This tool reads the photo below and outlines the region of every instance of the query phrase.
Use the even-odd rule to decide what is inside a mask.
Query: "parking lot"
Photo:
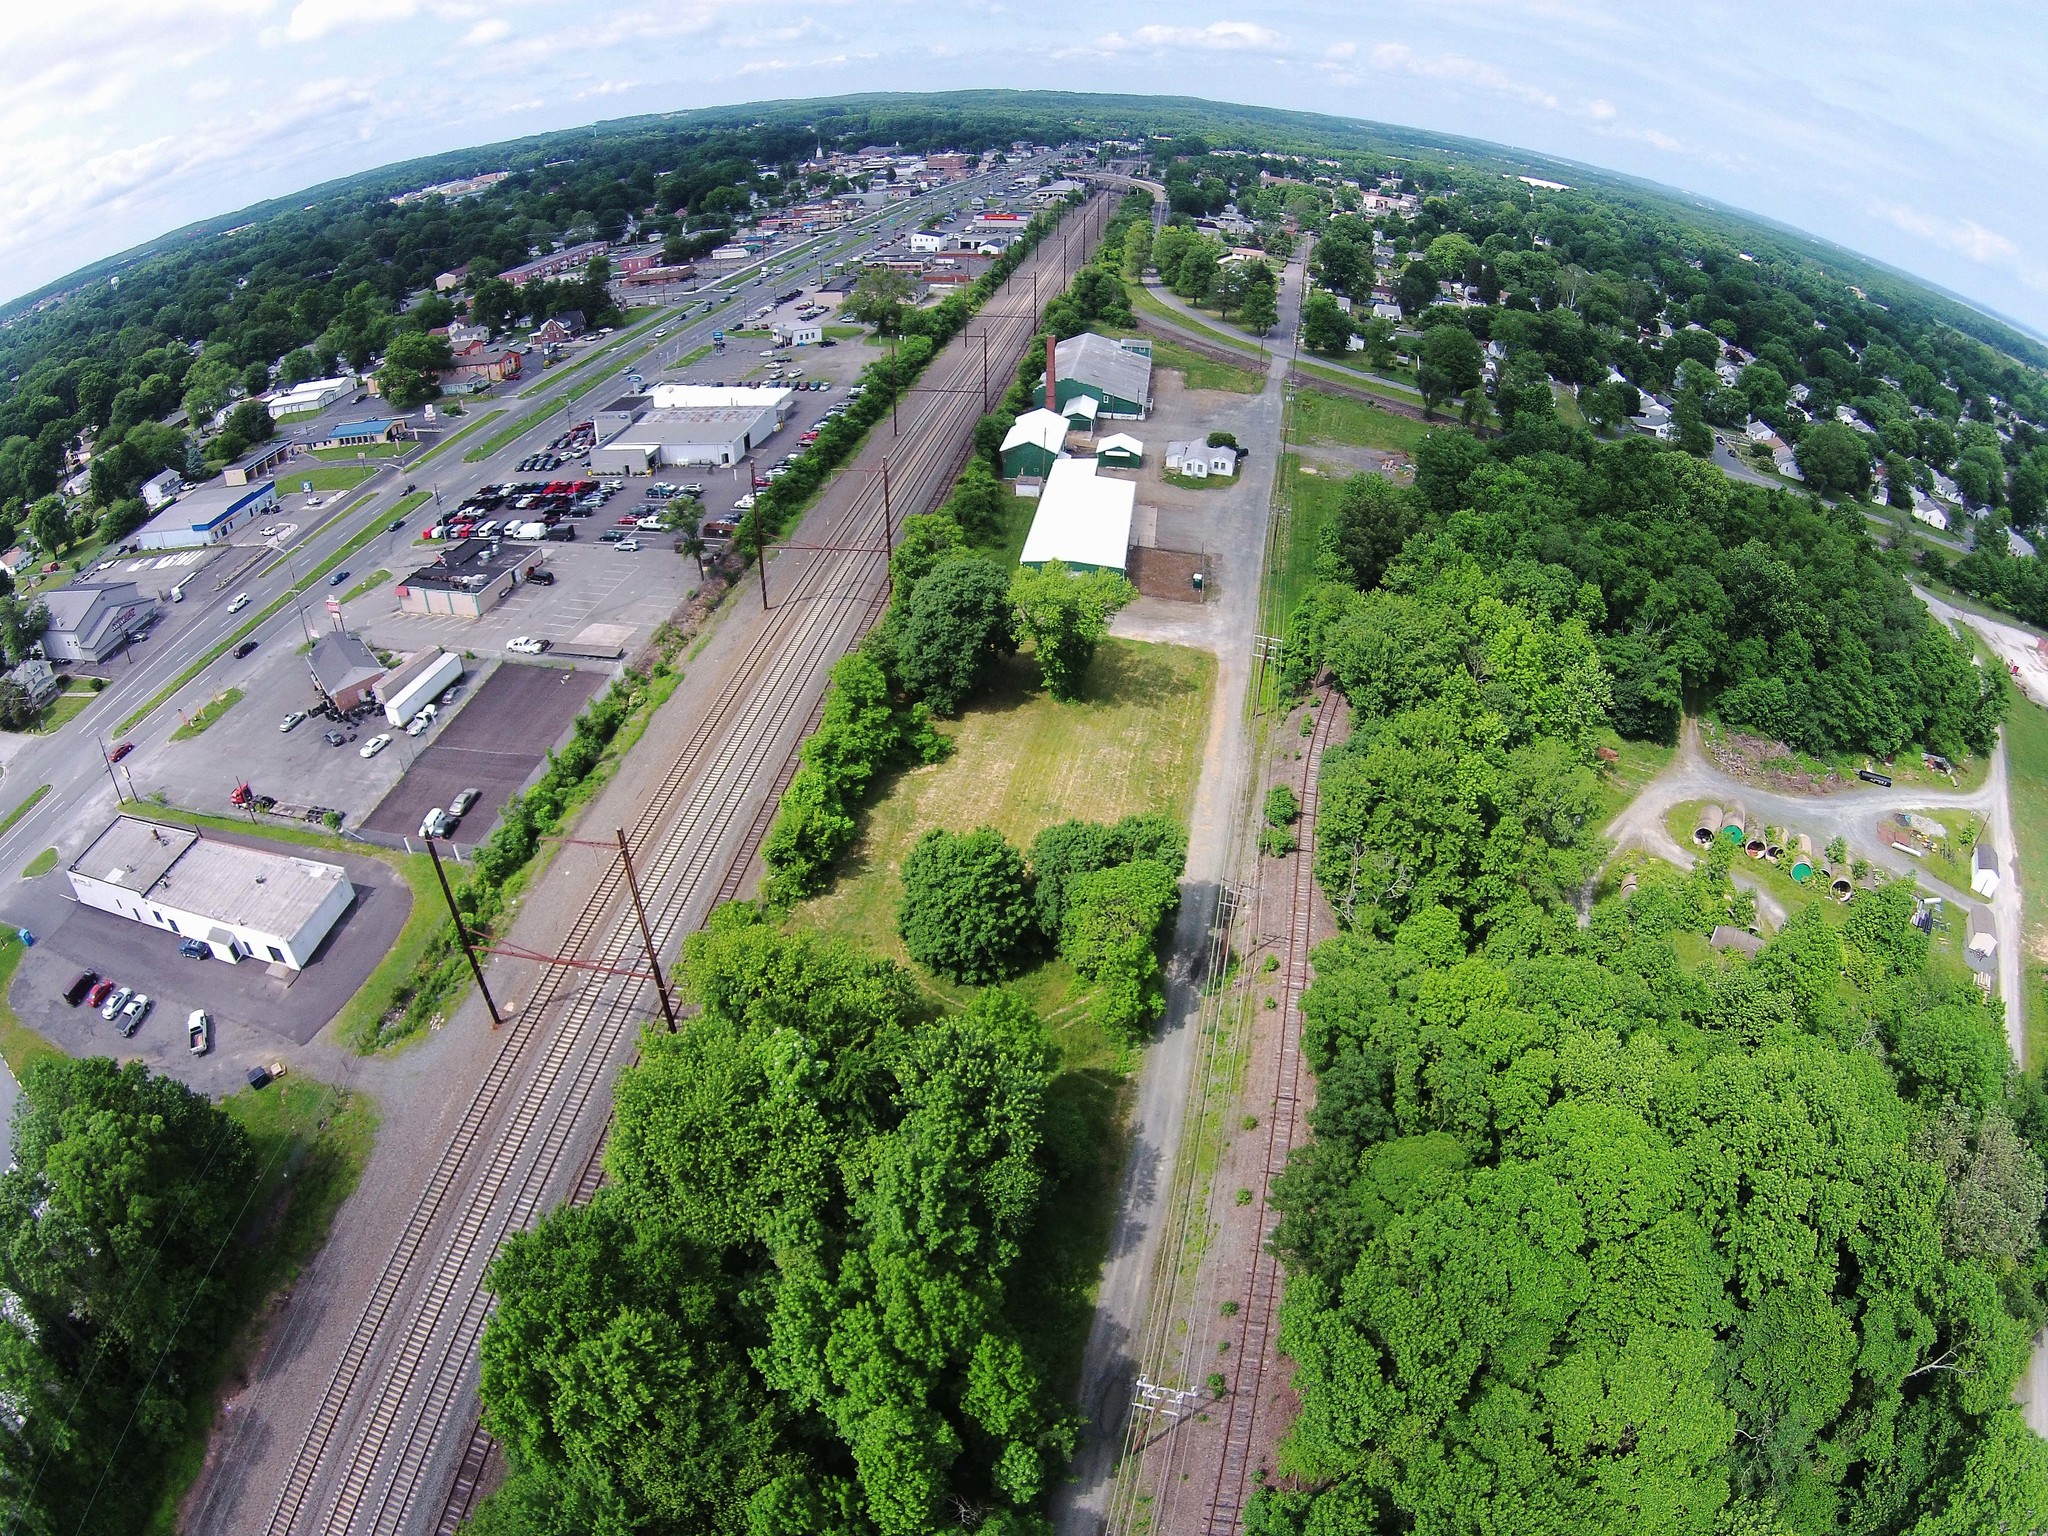
[[[462,789],[477,788],[481,795],[464,819],[453,840],[467,846],[481,841],[495,824],[503,805],[526,781],[606,679],[596,673],[559,667],[507,663],[496,666],[482,686],[468,696],[453,719],[442,725],[363,824],[368,831],[394,837],[415,837],[428,810],[447,807]]]
[[[395,942],[410,911],[411,893],[402,876],[380,860],[366,855],[323,850],[311,856],[343,866],[354,889],[355,901],[304,971],[278,974],[254,959],[235,964],[182,957],[177,935],[75,903],[62,867],[36,882],[35,891],[12,902],[9,913],[33,928],[38,942],[25,952],[9,997],[21,1019],[72,1055],[106,1054],[141,1059],[208,1092],[239,1088],[248,1066],[274,1060],[282,1044],[310,1041],[358,989]],[[155,1005],[133,1038],[125,1039],[93,1009],[67,1006],[62,991],[82,968],[149,994]],[[190,1055],[184,1025],[194,1008],[205,1008],[214,1018],[214,1050],[203,1058]],[[278,852],[279,843],[209,830],[207,836]]]

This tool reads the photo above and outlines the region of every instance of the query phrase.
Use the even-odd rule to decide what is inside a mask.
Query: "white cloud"
[[[1387,72],[1398,72],[1509,97],[1552,110],[1560,110],[1561,103],[1555,93],[1518,81],[1496,66],[1454,53],[1421,53],[1403,43],[1380,43],[1369,49],[1371,64]]]
[[[476,23],[463,37],[462,46],[469,48],[483,47],[506,38],[512,31],[510,23],[501,18],[490,18]]]
[[[1288,47],[1286,39],[1273,29],[1248,21],[1219,20],[1200,27],[1150,24],[1137,27],[1128,33],[1112,32],[1097,39],[1097,47],[1107,52],[1177,48],[1227,52],[1252,51],[1271,53],[1283,51]]]
[[[315,41],[341,29],[368,27],[412,19],[419,9],[418,0],[298,0],[284,28],[284,39],[296,43]]]
[[[2048,265],[2027,259],[2018,242],[1972,218],[1932,214],[1912,204],[1879,201],[1873,205],[1874,213],[1901,229],[1935,245],[1957,253],[1974,263],[2011,272],[2030,288],[2048,292]]]

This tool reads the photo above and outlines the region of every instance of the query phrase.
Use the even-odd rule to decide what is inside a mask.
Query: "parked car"
[[[482,794],[479,788],[467,787],[460,791],[448,806],[448,813],[452,818],[459,819],[466,815]]]
[[[281,733],[288,733],[294,729],[307,718],[305,712],[296,710],[288,713],[282,720],[279,728]]]
[[[635,538],[623,538],[615,545],[616,549],[622,552],[638,552],[642,546],[639,540]]]
[[[108,752],[108,760],[112,763],[119,763],[135,749],[132,742],[125,741],[118,744]]]
[[[366,759],[372,758],[389,746],[392,738],[388,733],[380,733],[373,737],[359,749],[359,755]]]
[[[193,1055],[204,1055],[210,1050],[212,1042],[212,1022],[209,1014],[204,1009],[194,1009],[188,1018],[188,1048]]]
[[[124,985],[115,989],[108,997],[100,1009],[102,1018],[111,1022],[121,1011],[134,994],[132,989]]]
[[[236,645],[232,653],[233,659],[239,660],[245,658],[254,652],[258,647],[258,642],[251,640],[244,640]]]
[[[550,586],[555,584],[556,578],[553,572],[543,567],[539,567],[530,573],[527,579],[531,583]],[[573,530],[568,530],[569,537],[573,539]]]
[[[505,643],[505,650],[515,654],[541,654],[545,649],[545,642],[531,637],[523,636],[514,636]]]
[[[97,973],[91,970],[84,970],[76,976],[63,993],[64,1000],[71,1006],[76,1007],[80,1005],[99,980]]]
[[[97,1010],[114,989],[115,983],[110,979],[100,979],[92,986],[87,995],[86,1005]]]
[[[345,745],[346,738],[340,732],[329,730],[323,733],[323,740],[332,747],[339,747]]]
[[[180,953],[183,957],[202,960],[211,958],[211,952],[207,945],[201,941],[193,938],[187,938],[181,942]]]
[[[418,835],[422,838],[445,838],[453,831],[453,823],[446,813],[438,807],[427,812],[420,826]]]
[[[231,614],[240,612],[249,605],[251,599],[249,593],[243,592],[238,594],[231,600],[227,610]]]
[[[345,583],[351,573],[346,569],[339,569],[330,574],[327,583],[331,588]]]
[[[435,705],[427,704],[405,727],[408,736],[416,737],[425,733],[434,723],[438,712]]]
[[[123,1037],[133,1037],[154,1004],[147,994],[137,993],[123,1007],[119,1030]]]

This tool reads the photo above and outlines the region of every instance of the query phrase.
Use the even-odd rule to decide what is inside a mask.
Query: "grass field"
[[[379,569],[366,578],[350,587],[343,595],[341,601],[347,603],[367,594],[391,579],[391,573],[387,570]]]
[[[715,349],[712,344],[707,343],[694,349],[677,360],[668,367],[678,370],[687,368],[694,365],[710,355]]]
[[[859,340],[867,333],[865,327],[856,325],[828,325],[821,328],[822,338],[840,342],[847,342]]]
[[[21,1020],[12,1007],[8,998],[17,968],[25,949],[15,931],[10,928],[0,934],[0,1057],[17,1080],[21,1079],[30,1063],[40,1057],[61,1055],[59,1048]]]
[[[1423,402],[1419,391],[1360,373],[1351,372],[1332,364],[1300,358],[1292,365],[1301,372],[1317,379],[1379,394],[1412,406],[1421,406]]]
[[[1140,285],[1127,283],[1134,311],[1185,330],[1203,340],[1236,350],[1254,353],[1260,348],[1260,343],[1243,332],[1219,330],[1166,304],[1147,288]]]
[[[866,813],[860,839],[832,891],[797,908],[792,920],[842,935],[909,964],[895,928],[900,862],[915,839],[932,826],[963,830],[990,824],[1022,848],[1044,827],[1072,817],[1108,821],[1139,811],[1186,816],[1203,745],[1215,664],[1205,653],[1179,647],[1109,639],[1098,652],[1083,700],[1062,706],[1037,689],[1036,668],[1020,657],[996,689],[948,730],[956,749],[946,762],[900,774]],[[1081,1014],[1079,985],[1069,967],[1054,958],[1021,978],[1014,985],[1047,1019],[1065,1058],[1072,1064],[1101,1065],[1114,1055]],[[913,968],[932,993],[950,1002],[969,993]]]
[[[323,461],[336,462],[349,462],[359,457],[380,458],[403,456],[411,444],[400,442],[373,442],[358,446],[340,447],[309,450],[312,456]]]
[[[2048,894],[2032,871],[2048,869],[2048,713],[2017,693],[2004,729],[2011,810],[2017,844],[2016,861],[2020,869],[2030,872],[2030,882],[2023,887],[2023,959],[2026,1066],[2035,1071],[2048,1059]]]
[[[1276,542],[1265,575],[1269,624],[1283,626],[1312,578],[1325,527],[1336,517],[1344,481],[1328,475],[1302,473],[1298,455],[1282,454],[1276,484],[1276,499],[1288,508],[1287,516],[1276,532]]]
[[[1425,423],[1373,406],[1370,402],[1311,389],[1296,390],[1291,431],[1298,440],[1318,440],[1412,454],[1430,429]]]
[[[36,879],[55,868],[59,858],[58,851],[53,847],[44,850],[33,858],[24,868],[21,874],[21,879]]]
[[[1594,745],[1613,748],[1619,755],[1619,763],[1599,767],[1599,808],[1596,814],[1596,826],[1604,828],[1639,794],[1645,785],[1669,764],[1676,751],[1676,746],[1642,741],[1626,741],[1610,729],[1602,729]]]
[[[353,489],[376,472],[374,466],[347,464],[319,467],[309,467],[302,465],[287,466],[279,474],[280,490],[299,491],[309,481],[314,492],[323,494]]]
[[[29,729],[38,734],[53,733],[81,713],[98,695],[91,690],[73,690],[61,694],[44,709]]]
[[[244,1369],[261,1336],[267,1299],[289,1283],[326,1238],[336,1211],[357,1185],[375,1140],[377,1117],[373,1103],[363,1095],[301,1077],[288,1076],[261,1089],[246,1089],[224,1098],[222,1108],[245,1129],[251,1139],[260,1175],[241,1222],[246,1247],[236,1262],[235,1309],[249,1320],[186,1399],[185,1438],[163,1463],[163,1488],[147,1536],[174,1536],[179,1504],[200,1470],[213,1423],[220,1384]]]
[[[1212,390],[1255,395],[1264,387],[1265,375],[1252,368],[1235,366],[1217,361],[1166,338],[1151,337],[1154,364],[1180,372],[1188,389]]]
[[[222,718],[244,695],[239,688],[229,688],[211,699],[171,733],[170,740],[175,741],[189,739],[203,733]]]

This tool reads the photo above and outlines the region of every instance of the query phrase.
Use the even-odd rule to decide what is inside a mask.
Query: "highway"
[[[730,328],[774,291],[859,252],[937,208],[954,206],[1031,167],[1022,162],[881,209],[804,244],[800,269],[771,278],[766,271],[789,260],[787,251],[764,256],[755,277],[732,289],[709,283],[677,299],[668,318],[640,325],[572,354],[538,381],[522,380],[485,397],[464,399],[467,416],[449,419],[405,464],[387,460],[359,489],[334,497],[310,516],[286,508],[272,520],[300,525],[288,545],[290,561],[263,557],[234,579],[224,579],[261,550],[230,549],[188,585],[183,603],[165,605],[155,633],[114,662],[112,683],[81,715],[50,736],[0,735],[0,817],[46,783],[52,790],[0,839],[0,871],[17,871],[43,849],[75,839],[113,809],[115,790],[101,751],[125,739],[135,745],[128,767],[143,764],[190,710],[237,681],[258,663],[222,655],[126,733],[117,729],[192,664],[285,594],[364,529],[389,523],[409,481],[452,505],[478,486],[510,477],[518,461],[560,435],[579,413],[565,408],[547,414],[517,440],[478,464],[464,462],[465,451],[554,400],[567,407],[569,392],[646,346],[654,328],[668,329],[659,347],[631,366],[646,372],[710,343],[713,330]],[[351,562],[365,569],[402,561],[426,514],[416,512],[403,533],[380,534]],[[288,602],[249,635],[263,647],[301,642],[299,609]],[[507,415],[444,448],[437,446],[483,415],[502,408]],[[302,601],[317,626],[326,587],[316,580]],[[586,411],[612,398],[600,387],[573,402]],[[143,588],[170,587],[176,576],[142,577]],[[243,591],[252,599],[241,613],[228,613],[229,603]]]
[[[281,1315],[275,1339],[222,1431],[189,1528],[272,1533],[423,1533],[451,1513],[447,1495],[475,1422],[476,1347],[490,1309],[481,1281],[498,1244],[578,1188],[586,1188],[615,1073],[651,1008],[652,988],[624,971],[639,963],[639,941],[615,860],[569,847],[531,893],[507,943],[565,959],[558,963],[492,962],[492,989],[513,1002],[505,1031],[492,1038],[474,1000],[419,1052],[441,1073],[427,1114],[390,1113],[363,1185]],[[1045,244],[975,324],[942,353],[903,408],[900,437],[883,422],[809,513],[798,539],[835,548],[785,551],[770,562],[771,609],[743,584],[679,691],[586,817],[586,838],[626,828],[659,951],[670,955],[719,897],[814,710],[830,666],[878,613],[886,582],[880,461],[890,461],[894,520],[934,504],[948,489],[979,415],[983,330],[996,363],[1007,370],[1035,331],[1030,282],[1048,300],[1085,256],[1111,204],[1100,197]]]

